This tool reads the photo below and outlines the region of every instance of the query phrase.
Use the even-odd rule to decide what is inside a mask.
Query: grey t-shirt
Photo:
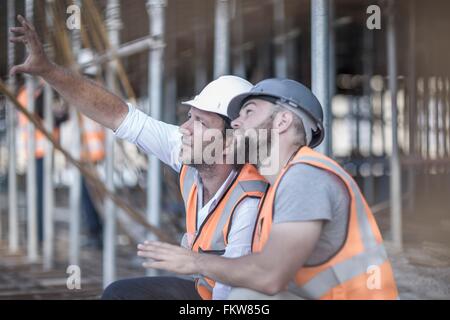
[[[336,254],[343,244],[346,237],[349,214],[350,197],[347,189],[343,181],[334,174],[322,169],[306,164],[301,163],[293,165],[283,177],[278,186],[275,197],[274,214],[274,218],[273,223],[296,222],[302,221],[323,220],[324,222],[321,235],[317,244],[312,254],[307,260],[306,265],[315,265],[323,263]]]

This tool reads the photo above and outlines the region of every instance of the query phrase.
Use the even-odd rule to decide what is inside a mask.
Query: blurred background
[[[0,299],[89,299],[98,297],[104,287],[113,280],[146,274],[136,256],[135,244],[154,235],[150,226],[158,227],[167,239],[178,242],[184,231],[184,208],[179,191],[177,174],[157,160],[144,154],[134,145],[114,139],[112,133],[79,114],[37,77],[8,77],[9,66],[24,61],[25,49],[8,42],[8,26],[16,25],[15,15],[22,14],[34,23],[47,52],[59,64],[74,69],[97,81],[154,117],[173,124],[181,124],[186,118],[186,110],[179,102],[194,96],[210,81],[223,74],[239,75],[254,83],[269,77],[293,78],[312,88],[325,109],[327,136],[319,150],[337,159],[356,179],[375,215],[387,244],[402,299],[450,299],[450,119],[449,0],[384,0],[112,0],[46,0],[0,0],[0,76],[9,91],[52,136],[52,143],[18,110],[3,91],[0,95]],[[68,277],[74,275],[68,265],[79,266],[81,273],[81,290],[67,288]]]

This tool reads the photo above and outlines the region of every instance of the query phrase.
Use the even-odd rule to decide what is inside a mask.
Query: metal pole
[[[195,2],[196,14],[197,18],[195,22],[196,26],[195,40],[195,92],[200,92],[204,87],[207,83],[208,79],[207,68],[206,64],[204,62],[204,58],[206,54],[206,40],[205,33],[208,31],[205,27],[205,15],[203,7],[204,2],[197,1]]]
[[[382,157],[386,157],[387,153],[386,132],[386,127],[385,129],[386,124],[385,119],[385,98],[386,88],[385,90],[386,84],[384,80],[382,82],[382,87],[380,93],[380,127],[381,133],[382,153]]]
[[[72,265],[79,265],[80,261],[80,221],[81,199],[81,175],[77,168],[73,166],[72,168],[73,176],[73,181],[70,188],[70,210],[69,233],[69,263]],[[73,106],[70,110],[70,116],[73,122],[74,120],[73,135],[72,156],[76,159],[80,158],[81,147],[80,136],[80,131],[78,117],[78,112]],[[74,29],[72,32],[72,36],[73,55],[75,60],[81,48],[81,37],[80,30]],[[77,0],[75,4],[81,7],[81,1]]]
[[[234,33],[237,45],[233,51],[233,58],[234,56],[232,67],[234,75],[239,76],[244,78],[246,77],[244,47],[244,30],[242,6],[242,1],[233,1],[233,19],[232,23],[233,27],[233,33]]]
[[[417,156],[417,145],[416,141],[417,133],[417,94],[416,59],[415,55],[416,47],[416,32],[415,1],[411,1],[409,4],[409,43],[408,66],[409,72],[407,85],[408,87],[409,120],[409,156]],[[409,198],[408,205],[408,212],[413,212],[415,205],[415,197],[416,167],[411,165],[408,171]]]
[[[163,99],[165,107],[165,111],[162,117],[162,121],[169,123],[177,123],[177,103],[178,99],[177,92],[177,65],[176,61],[177,49],[177,37],[168,37],[165,56],[165,77],[164,97]],[[168,7],[167,12],[167,24],[171,28],[165,32],[171,34],[170,30],[177,31],[176,14],[175,10],[171,10]],[[195,33],[199,33],[198,29]]]
[[[333,152],[333,138],[332,133],[333,119],[332,104],[336,89],[336,69],[335,46],[335,0],[329,0],[329,49],[328,47],[329,55],[329,97],[328,120],[326,123],[326,131],[327,135],[326,146],[327,154],[331,156]]]
[[[426,106],[425,104],[426,116],[426,137],[425,141],[426,145],[426,157],[427,159],[431,159],[431,150],[430,146],[431,138],[431,126],[430,122],[431,112],[431,103],[433,94],[432,87],[432,76],[427,76],[426,78],[425,85],[425,89],[427,93]]]
[[[44,227],[43,266],[46,271],[53,267],[54,245],[54,227],[53,223],[54,211],[54,194],[52,174],[53,172],[53,147],[50,141],[46,140],[45,143],[44,168]],[[53,96],[53,91],[50,85],[46,84],[44,90],[44,125],[49,132],[53,132],[53,114],[52,110]]]
[[[77,64],[78,70],[83,70],[93,65],[103,64],[113,59],[118,58],[130,56],[148,50],[164,45],[161,42],[155,41],[148,36],[145,36],[120,45],[118,48],[110,48],[106,50],[104,54],[98,55],[92,59],[88,61],[81,64]]]
[[[287,36],[285,28],[285,0],[275,0],[273,4],[273,14],[275,34],[275,72],[275,76],[279,78],[287,78],[287,59],[286,36]]]
[[[15,132],[16,128],[16,113],[14,105],[10,101],[8,108],[8,119],[7,117],[8,133],[9,163],[8,172],[8,196],[9,236],[9,250],[12,254],[18,251],[19,243],[19,229],[18,216],[17,193],[17,183],[16,160],[16,136]],[[15,24],[15,0],[8,0],[8,27],[13,27]],[[15,55],[15,48],[14,44],[8,41],[8,63],[9,69],[14,65]],[[11,91],[15,93],[16,83],[16,79],[14,75],[9,78],[9,86]]]
[[[440,143],[439,134],[440,136],[439,127],[439,118],[440,120],[441,116],[439,113],[440,100],[439,93],[439,83],[440,79],[437,75],[434,78],[434,100],[433,98],[434,104],[434,117],[433,121],[434,125],[434,134],[435,134],[434,138],[435,148],[434,147],[435,155],[435,159],[439,159],[440,155]]]
[[[215,23],[215,31],[214,64],[214,79],[218,78],[219,76],[224,75],[229,73],[229,50],[230,45],[229,14],[229,0],[216,0]]]
[[[26,190],[27,206],[27,244],[28,258],[29,262],[36,262],[38,258],[38,232],[37,217],[36,184],[36,173],[35,150],[35,129],[32,123],[28,122],[27,127],[27,182]],[[26,78],[27,100],[27,108],[30,113],[34,113],[35,105],[35,100],[34,96],[35,88],[35,77],[27,75]],[[33,22],[34,0],[26,0],[26,16],[29,22]]]
[[[402,249],[402,197],[401,174],[401,170],[399,156],[398,133],[397,126],[398,113],[397,106],[397,65],[395,15],[393,0],[390,0],[388,4],[387,46],[387,51],[389,82],[389,87],[391,99],[392,121],[391,119],[392,141],[392,152],[390,162],[391,173],[390,184],[391,219],[391,231],[394,247],[400,250]]]
[[[424,124],[423,135],[423,148],[424,156],[425,160],[430,160],[430,103],[432,95],[430,84],[430,76],[427,72],[424,77],[423,86],[424,91],[423,96],[423,120]],[[429,175],[430,165],[428,161],[425,161],[423,165],[423,187],[426,191],[430,189],[430,177]]]
[[[371,169],[373,165],[373,138],[374,118],[372,94],[370,83],[373,76],[373,50],[374,34],[372,30],[365,28],[364,35],[364,43],[363,64],[364,76],[363,80],[364,104],[365,110],[369,116],[369,154],[370,158],[366,160]],[[366,196],[366,199],[370,205],[374,203],[375,193],[374,177],[371,172],[368,176],[364,177],[364,192]]]
[[[324,113],[324,128],[328,127],[330,115],[329,82],[329,30],[328,26],[329,20],[329,0],[314,0],[309,2],[311,3],[311,76],[312,90],[322,105]],[[329,153],[329,136],[332,132],[325,132],[325,137],[324,142],[316,149],[320,152],[327,154]]]
[[[423,158],[422,150],[423,146],[423,127],[424,129],[423,120],[423,106],[424,102],[423,97],[424,92],[423,87],[423,78],[417,77],[415,85],[416,91],[416,128],[417,133],[416,134],[416,157]],[[417,171],[416,174],[417,176]]]
[[[47,139],[45,142],[44,169],[44,223],[43,264],[44,270],[49,270],[53,267],[54,247],[54,227],[53,223],[54,213],[54,194],[52,174],[53,172],[53,146]],[[53,99],[53,91],[50,85],[46,83],[44,89],[44,126],[49,132],[53,132],[53,126],[54,128],[52,107]],[[47,28],[52,28],[52,20],[49,13],[50,8],[46,7],[46,20]],[[49,38],[47,39],[46,47],[47,55],[52,56]],[[49,5],[49,1],[47,0],[45,5]]]
[[[354,106],[355,108],[356,131],[356,149],[358,154],[362,153],[361,152],[361,105],[361,101],[360,97],[356,96],[353,96],[355,104]]]
[[[148,98],[149,104],[146,112],[156,119],[161,119],[162,99],[163,83],[164,71],[163,66],[164,48],[162,47],[149,52]],[[161,209],[161,176],[160,161],[152,154],[149,158],[147,180],[147,209],[146,213],[148,222],[159,228]],[[164,39],[164,25],[166,0],[147,0],[147,6],[150,23],[150,35],[155,38]],[[156,273],[152,270],[148,270],[147,274],[152,276]],[[149,239],[155,239],[154,235],[150,234]]]
[[[443,101],[444,115],[443,120],[444,118],[443,127],[444,144],[445,152],[445,157],[449,159],[450,153],[450,149],[448,145],[448,141],[450,140],[448,129],[449,125],[449,117],[450,111],[449,113],[448,96],[448,79],[446,76],[444,79],[444,84],[443,91],[444,89],[443,96]]]
[[[116,207],[110,198],[105,199],[105,225],[104,238],[103,267],[103,286],[105,287],[115,280],[116,276],[116,255],[115,251],[116,243]],[[111,47],[115,49],[119,46],[120,39],[119,38],[122,25],[120,18],[120,0],[109,0],[106,9],[106,20]],[[114,147],[115,141],[113,132],[108,129],[106,136],[106,186],[110,192],[114,192]],[[113,61],[109,63],[106,78],[107,84],[110,90],[116,91],[116,63]]]

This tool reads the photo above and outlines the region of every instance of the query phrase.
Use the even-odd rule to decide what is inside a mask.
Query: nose
[[[237,129],[241,128],[242,124],[242,123],[239,119],[238,117],[237,119],[236,119],[231,122],[231,126],[233,129]]]
[[[185,122],[179,127],[179,132],[183,135],[192,135],[192,126],[191,122],[192,122],[190,119]]]

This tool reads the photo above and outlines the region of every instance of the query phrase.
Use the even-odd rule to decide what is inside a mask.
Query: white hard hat
[[[227,111],[229,103],[235,96],[249,91],[253,86],[251,83],[244,79],[236,76],[229,75],[225,75],[211,82],[193,99],[189,101],[182,102],[182,104],[194,107],[201,110],[216,113],[224,116],[228,118],[228,114]]]

